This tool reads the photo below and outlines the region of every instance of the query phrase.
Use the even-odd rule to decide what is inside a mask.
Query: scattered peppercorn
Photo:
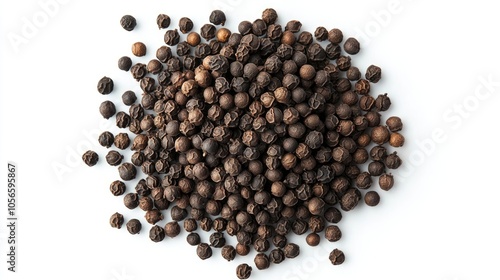
[[[137,24],[136,20],[133,16],[129,15],[125,15],[121,18],[120,23],[121,25],[123,29],[124,29],[127,31],[131,31],[135,28]]]

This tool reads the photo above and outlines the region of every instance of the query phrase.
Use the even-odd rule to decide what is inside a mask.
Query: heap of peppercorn
[[[114,196],[123,196],[124,205],[130,210],[138,207],[144,211],[146,222],[150,224],[149,237],[153,242],[160,242],[166,237],[175,238],[183,228],[188,233],[187,242],[196,248],[197,255],[203,260],[212,256],[217,247],[226,261],[249,254],[252,248],[257,252],[254,259],[255,268],[262,270],[300,254],[299,245],[286,241],[289,234],[304,235],[307,245],[317,246],[323,237],[330,242],[337,242],[343,234],[337,224],[342,218],[342,211],[351,211],[363,200],[367,206],[376,206],[381,200],[374,188],[376,180],[381,190],[388,191],[394,186],[394,178],[389,171],[399,167],[402,162],[397,152],[388,150],[403,146],[402,123],[400,117],[392,116],[383,121],[382,113],[390,108],[391,101],[387,94],[373,94],[372,85],[381,79],[382,69],[372,64],[363,72],[352,64],[351,56],[361,51],[360,43],[353,37],[345,39],[341,29],[318,27],[313,33],[301,30],[301,22],[294,19],[281,26],[275,10],[270,8],[263,11],[261,19],[240,22],[237,32],[220,26],[226,23],[226,15],[220,10],[212,11],[206,24],[196,31],[192,19],[185,17],[179,19],[177,28],[171,26],[171,17],[161,13],[157,18],[158,28],[165,29],[164,44],[156,49],[156,59],[141,61],[148,49],[142,41],[133,43],[131,49],[134,59],[123,55],[118,61],[118,68],[131,74],[142,90],[139,95],[128,89],[120,98],[129,111],[117,111],[117,106],[109,100],[102,101],[99,110],[104,119],[113,119],[122,132],[115,134],[105,130],[97,140],[105,148],[116,147],[105,155],[106,163],[117,168],[120,179],[111,183],[110,190]],[[113,93],[114,85],[112,78],[104,77],[98,81],[97,90],[104,96]],[[144,227],[138,219],[130,219],[125,225],[130,234],[138,234]],[[252,266],[240,263],[236,269],[237,278],[244,279],[250,277]],[[344,252],[335,248],[328,257],[335,266],[345,261]],[[137,23],[133,16],[127,15],[119,21],[125,30],[132,31]],[[100,158],[95,151],[87,151],[83,156],[84,163],[94,166]],[[111,227],[120,228],[124,222],[123,214],[115,213],[110,218]],[[126,192],[126,183],[140,176],[133,191]],[[209,240],[202,240],[197,230],[211,232]],[[236,247],[225,243],[229,235],[237,239]],[[120,151],[133,150],[132,156],[126,160]],[[173,220],[162,224],[168,212]]]

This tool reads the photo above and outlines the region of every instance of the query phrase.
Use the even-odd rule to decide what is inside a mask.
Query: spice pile
[[[336,224],[342,219],[342,211],[351,211],[363,200],[369,206],[375,206],[381,201],[373,182],[378,180],[379,188],[388,192],[395,183],[389,169],[396,169],[402,164],[399,156],[388,148],[402,146],[405,138],[398,132],[404,127],[399,117],[391,116],[384,121],[380,113],[389,109],[391,102],[387,94],[374,95],[369,87],[381,79],[381,68],[371,65],[363,73],[351,63],[351,56],[360,52],[360,43],[354,38],[345,39],[341,30],[318,27],[313,33],[301,30],[301,22],[293,19],[281,27],[275,9],[267,9],[254,22],[242,21],[235,33],[223,27],[227,16],[217,9],[210,14],[208,23],[201,26],[199,33],[193,31],[194,23],[184,16],[174,28],[168,15],[160,14],[157,18],[158,28],[167,29],[164,36],[165,45],[156,49],[156,58],[146,62],[139,61],[149,50],[143,42],[132,44],[133,59],[125,55],[118,60],[118,69],[130,72],[142,90],[139,101],[135,92],[127,91],[122,94],[122,101],[130,110],[117,112],[114,102],[104,100],[99,109],[104,119],[114,118],[122,132],[115,135],[105,130],[97,141],[110,150],[105,157],[107,164],[117,167],[119,179],[110,184],[112,195],[123,196],[124,205],[131,210],[138,207],[144,211],[150,239],[159,243],[166,237],[177,237],[183,228],[188,233],[187,242],[196,247],[196,253],[202,259],[211,258],[214,248],[219,248],[223,258],[231,262],[237,255],[246,255],[255,250],[254,266],[260,270],[299,255],[299,246],[286,240],[289,234],[304,235],[308,245],[317,246],[323,237],[329,242],[338,241],[343,234]],[[113,79],[104,76],[96,87],[103,96],[113,93]],[[138,234],[143,226],[137,218],[126,222],[126,229],[132,234]],[[235,270],[241,280],[250,277],[252,266],[241,263]],[[343,264],[345,258],[342,250],[334,249],[329,257],[333,265]],[[132,31],[136,25],[135,17],[126,14],[120,22],[125,30]],[[83,154],[84,163],[94,166],[100,157],[93,150]],[[112,227],[119,228],[125,223],[123,215],[115,212],[109,221]],[[126,182],[141,176],[133,192],[126,193]],[[201,240],[198,229],[212,233],[208,240]],[[120,150],[134,150],[130,159],[125,160]],[[237,246],[225,244],[229,235],[236,238]],[[161,224],[170,211],[171,221]]]

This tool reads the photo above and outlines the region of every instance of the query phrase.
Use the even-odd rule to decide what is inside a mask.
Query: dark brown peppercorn
[[[98,138],[98,141],[101,146],[108,148],[112,145],[113,145],[114,139],[114,137],[112,133],[108,131],[104,131],[106,132],[101,133]]]
[[[338,249],[335,249],[330,253],[329,258],[330,260],[333,265],[338,265],[342,264],[345,260],[345,256],[343,252],[342,251]]]
[[[120,20],[120,24],[124,30],[125,29],[127,31],[131,31],[135,28],[137,24],[136,20],[133,16],[129,15],[124,15]]]
[[[235,248],[231,245],[226,245],[222,247],[221,252],[222,257],[228,261],[230,261],[234,260],[235,256],[236,256],[236,252]]]
[[[334,225],[330,225],[325,228],[325,239],[326,239],[331,242],[335,242],[341,239],[342,235],[342,234],[338,226]]]
[[[165,226],[165,235],[171,238],[176,237],[180,232],[180,228],[179,224],[175,221],[171,221],[173,222],[168,222]]]
[[[124,220],[123,215],[117,212],[110,217],[110,218],[109,222],[111,226],[111,227],[115,228],[120,229],[124,222]]]
[[[343,35],[342,31],[336,28],[332,29],[328,32],[328,40],[333,44],[339,44],[341,43],[343,39]]]
[[[116,109],[114,103],[108,100],[103,102],[102,102],[99,108],[99,110],[101,114],[105,119],[109,119],[111,117],[116,113]]]
[[[127,162],[122,164],[118,167],[119,175],[122,180],[127,181],[134,179],[136,176],[136,169],[134,165],[130,163]]]
[[[342,215],[340,211],[336,208],[335,207],[331,207],[327,209],[326,209],[323,215],[324,215],[325,220],[331,223],[338,223],[342,219]]]
[[[236,269],[236,276],[240,279],[248,279],[250,276],[252,271],[252,267],[251,267],[247,264],[243,263],[243,264],[238,265]]]
[[[123,154],[122,156],[119,152],[112,150],[107,153],[106,158],[107,163],[112,166],[116,166],[120,164],[123,158]]]
[[[384,172],[385,168],[384,164],[378,161],[372,161],[368,166],[368,172],[369,172],[371,176],[379,176]]]
[[[399,168],[402,163],[401,159],[400,158],[397,154],[397,152],[393,152],[386,157],[384,162],[388,169],[395,169]]]
[[[219,10],[213,10],[210,15],[209,18],[210,23],[214,24],[215,25],[224,25],[226,20],[226,17],[223,11]]]
[[[269,268],[270,263],[267,255],[263,253],[260,253],[255,256],[254,261],[255,265],[257,269],[261,270]]]
[[[210,242],[210,246],[217,248],[220,248],[224,246],[226,242],[226,241],[222,232],[215,232],[211,234],[209,238]]]
[[[125,105],[129,106],[133,104],[134,104],[137,99],[137,98],[134,92],[132,91],[125,91],[122,95],[122,101]]]
[[[142,226],[139,220],[137,219],[130,219],[126,224],[127,229],[129,233],[135,235],[133,234],[138,234],[142,228]]]
[[[315,246],[319,245],[321,239],[319,235],[316,233],[311,233],[306,236],[306,243],[310,246]]]
[[[210,24],[205,24],[201,27],[200,31],[200,35],[207,41],[214,38],[215,36],[216,29],[214,25]]]
[[[98,161],[99,158],[96,152],[89,150],[82,155],[82,159],[85,163],[86,164],[91,167],[95,165]]]
[[[297,257],[300,253],[300,250],[298,245],[294,243],[288,243],[284,248],[283,250],[286,258],[293,258]]]
[[[352,55],[357,54],[360,50],[360,45],[358,41],[354,38],[351,37],[347,39],[344,44],[344,49],[346,52],[347,53]]]
[[[267,24],[274,24],[278,18],[278,14],[277,14],[276,10],[275,10],[271,8],[266,8],[262,13],[262,20]]]
[[[99,80],[97,87],[98,92],[104,95],[106,95],[112,92],[113,90],[114,84],[112,79],[108,77],[105,76]]]
[[[366,189],[370,187],[372,183],[372,181],[370,173],[366,172],[361,172],[356,178],[355,182],[356,186],[360,189]]]
[[[380,175],[379,180],[379,185],[382,190],[387,191],[388,191],[393,187],[394,183],[394,179],[392,174],[387,174],[383,173],[385,174]]]
[[[200,238],[200,237],[198,233],[196,233],[192,232],[187,235],[186,239],[189,245],[190,244],[191,246],[195,246],[201,243]]]
[[[319,27],[317,27],[314,33],[315,38],[319,41],[323,41],[328,39],[328,31],[325,27],[321,26]]]
[[[210,258],[212,255],[212,250],[210,246],[206,243],[199,243],[197,247],[196,252],[199,258],[203,260]]]
[[[365,78],[371,82],[373,83],[377,83],[381,78],[381,68],[377,66],[373,65],[370,65],[367,69],[365,74]]]
[[[116,180],[110,184],[110,189],[111,193],[115,196],[119,196],[125,193],[126,186],[125,185],[122,181]]]
[[[146,212],[145,217],[146,221],[151,224],[153,225],[162,220],[163,220],[164,216],[162,214],[159,210],[154,209]]]
[[[278,248],[277,248],[275,249],[274,249],[270,252],[269,257],[270,262],[277,264],[282,263],[285,258],[284,254],[282,250]]]
[[[170,26],[171,20],[169,16],[165,14],[159,14],[156,21],[159,29],[164,29],[169,27]]]
[[[389,141],[389,133],[388,129],[384,126],[377,126],[373,128],[371,134],[371,138],[374,143],[381,145]]]
[[[193,26],[193,24],[192,20],[186,17],[181,17],[179,21],[179,30],[184,34],[192,30]]]
[[[369,206],[373,206],[371,207],[378,205],[380,201],[380,197],[378,193],[374,191],[370,191],[366,193],[364,199],[365,203]]]
[[[167,45],[172,46],[173,46],[179,43],[180,37],[179,33],[178,33],[177,29],[173,29],[175,30],[167,30],[164,36],[164,41]]]
[[[114,145],[119,149],[123,150],[127,148],[130,144],[130,139],[127,133],[120,133],[116,135],[114,139]]]
[[[127,193],[129,194],[125,195],[123,201],[125,206],[129,209],[135,209],[139,204],[139,196],[135,193]]]
[[[359,201],[361,197],[361,193],[357,189],[351,188],[343,195],[340,202],[342,210],[347,211],[349,211],[353,209],[357,206]]]
[[[403,124],[400,118],[396,116],[391,116],[386,120],[386,124],[388,128],[391,132],[396,132],[402,130],[403,126]]]
[[[165,237],[165,233],[163,228],[157,225],[154,225],[150,230],[149,235],[150,239],[154,242],[161,242]]]
[[[118,63],[118,68],[121,70],[125,71],[129,71],[132,65],[132,60],[127,56],[123,56],[119,58]]]
[[[375,101],[375,106],[378,111],[384,111],[388,110],[391,105],[391,101],[387,94],[382,94],[378,96]]]

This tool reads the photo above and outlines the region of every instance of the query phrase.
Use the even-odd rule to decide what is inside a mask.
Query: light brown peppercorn
[[[222,43],[226,43],[228,41],[231,34],[231,31],[229,29],[225,28],[221,28],[217,30],[216,35],[217,40]]]
[[[140,42],[137,42],[132,45],[132,52],[135,56],[140,57],[145,56],[146,54],[146,47],[144,43]]]
[[[194,47],[200,44],[201,40],[201,39],[200,35],[196,32],[191,32],[187,35],[186,40],[186,41],[190,46]]]
[[[394,147],[400,147],[404,145],[405,140],[404,136],[397,132],[393,132],[395,133],[391,133],[389,141],[389,144]]]
[[[374,143],[381,145],[385,143],[389,140],[389,133],[388,129],[384,126],[377,126],[373,128],[371,134],[371,138]]]

